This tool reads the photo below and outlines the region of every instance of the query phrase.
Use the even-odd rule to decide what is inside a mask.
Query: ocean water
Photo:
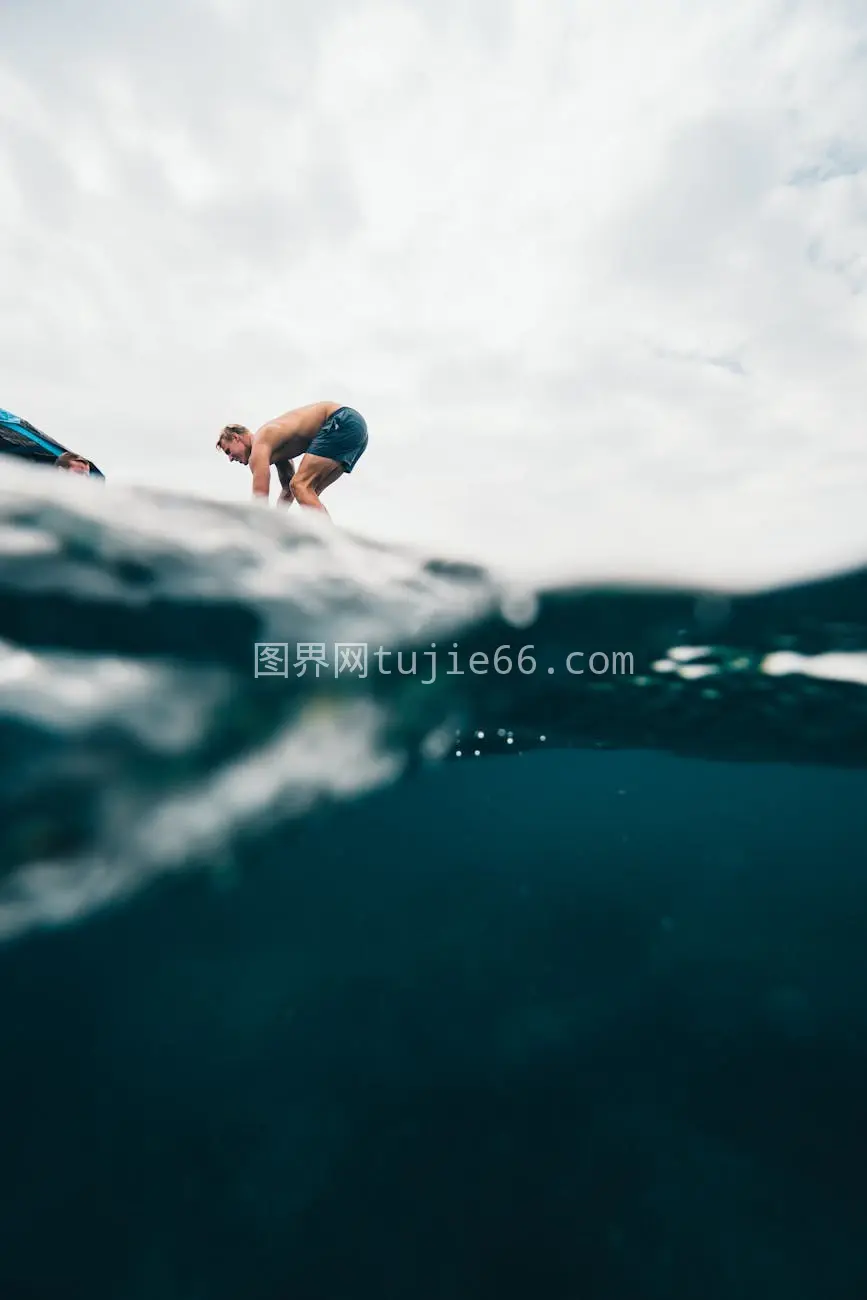
[[[5,1300],[496,1300],[533,1294],[552,1300],[860,1300],[867,1292],[867,889],[864,846],[867,745],[867,570],[860,568],[749,593],[624,583],[535,591],[477,568],[382,546],[269,513],[142,494],[134,499],[24,478],[0,493],[0,1293]]]

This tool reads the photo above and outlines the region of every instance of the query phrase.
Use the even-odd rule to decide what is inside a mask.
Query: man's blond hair
[[[217,440],[216,447],[221,450],[225,441],[230,438],[236,436],[250,435],[250,431],[247,427],[239,424],[229,424],[223,427]]]

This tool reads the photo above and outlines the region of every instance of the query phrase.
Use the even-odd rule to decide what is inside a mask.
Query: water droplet
[[[501,611],[505,620],[513,626],[522,627],[528,626],[536,619],[538,612],[538,600],[533,592],[513,588],[512,590],[505,592],[501,601]]]

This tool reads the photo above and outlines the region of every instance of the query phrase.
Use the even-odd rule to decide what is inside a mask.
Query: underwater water
[[[54,487],[0,492],[0,1105],[0,1296],[172,1300],[589,1298],[603,1300],[854,1300],[867,1294],[867,890],[864,849],[867,748],[867,570],[749,594],[611,586],[528,592],[483,572],[236,508],[143,496],[135,503]]]

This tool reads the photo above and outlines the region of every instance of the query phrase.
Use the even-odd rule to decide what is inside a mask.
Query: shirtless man
[[[231,461],[247,465],[252,473],[254,497],[269,499],[271,466],[276,466],[282,487],[279,502],[289,505],[294,500],[301,505],[328,513],[320,500],[321,493],[344,473],[350,473],[367,446],[368,434],[365,419],[354,409],[331,402],[320,402],[292,410],[264,424],[254,435],[243,425],[226,425],[221,432],[216,445]],[[293,457],[299,454],[303,456],[296,472]]]

